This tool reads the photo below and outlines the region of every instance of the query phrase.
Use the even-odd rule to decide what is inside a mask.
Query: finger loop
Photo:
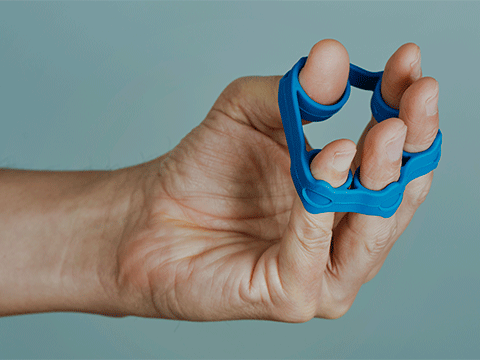
[[[340,100],[332,105],[323,105],[314,101],[308,96],[299,83],[298,75],[307,58],[303,57],[294,66],[280,81],[278,97],[278,101],[291,160],[291,175],[298,194],[306,210],[311,213],[338,212],[351,212],[388,217],[394,214],[402,201],[404,189],[410,181],[431,171],[436,168],[440,159],[442,135],[439,129],[435,140],[430,148],[420,153],[414,153],[403,152],[403,161],[399,180],[390,184],[382,190],[376,191],[364,188],[359,181],[359,167],[353,177],[350,171],[346,184],[334,189],[327,181],[315,179],[311,173],[310,164],[315,155],[319,153],[321,149],[306,151],[305,142],[301,119],[312,121],[323,121],[329,118],[339,111],[349,98],[351,85],[361,89],[374,91],[371,101],[372,114],[378,122],[393,117],[398,117],[400,111],[387,105],[381,95],[381,82],[383,71],[373,73],[351,64],[349,78],[345,91]]]

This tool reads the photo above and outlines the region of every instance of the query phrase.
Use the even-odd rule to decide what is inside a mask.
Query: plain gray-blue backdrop
[[[239,321],[196,323],[130,317],[119,319],[84,314],[62,313],[15,316],[0,319],[0,357],[81,358],[143,357],[174,358],[401,358],[480,358],[480,352],[479,133],[480,2],[325,3],[297,2],[20,2],[0,3],[0,167],[32,169],[111,169],[137,164],[157,157],[175,146],[190,130],[199,124],[228,82],[245,75],[278,75],[283,74],[320,39],[335,38],[348,49],[351,62],[372,71],[382,70],[389,57],[402,44],[413,41],[421,47],[423,75],[436,77],[440,85],[440,126],[444,135],[442,157],[427,201],[420,208],[408,229],[398,240],[377,277],[362,287],[349,313],[337,320],[314,319],[304,324],[286,324],[267,321]],[[305,133],[316,148],[336,139],[345,137],[356,141],[370,117],[369,102],[371,93],[354,89],[345,108],[328,122],[309,126]]]

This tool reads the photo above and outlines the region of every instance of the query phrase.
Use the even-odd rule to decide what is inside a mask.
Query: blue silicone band
[[[390,184],[380,191],[369,190],[362,186],[359,179],[360,166],[353,176],[350,170],[346,183],[334,189],[327,181],[314,179],[310,170],[310,164],[314,157],[321,149],[306,151],[305,142],[301,119],[312,121],[323,121],[329,118],[339,111],[348,100],[351,86],[372,91],[371,108],[373,116],[379,122],[392,117],[398,117],[399,111],[388,106],[381,96],[381,81],[383,72],[370,72],[350,63],[350,72],[346,88],[341,98],[337,103],[328,106],[317,103],[308,96],[300,85],[298,78],[299,73],[307,58],[303,56],[280,81],[278,97],[279,106],[291,160],[291,175],[298,194],[306,210],[312,213],[335,212],[351,212],[388,217],[392,216],[396,211],[402,200],[405,187],[411,180],[428,173],[437,167],[441,153],[442,134],[439,130],[433,143],[427,150],[417,153],[403,152],[402,166],[399,180]]]

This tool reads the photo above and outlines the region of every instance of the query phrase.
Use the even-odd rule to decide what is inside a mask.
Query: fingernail
[[[354,156],[356,152],[357,151],[348,151],[346,152],[339,152],[335,153],[332,164],[335,169],[340,172],[343,172],[349,169]]]
[[[421,77],[421,64],[420,66],[421,60],[421,54],[419,51],[418,54],[416,58],[410,65],[412,70],[411,75],[414,81]]]
[[[436,94],[426,100],[425,107],[427,116],[431,116],[435,115],[438,111],[438,90],[437,88]]]
[[[390,161],[393,162],[398,161],[401,157],[403,153],[403,150],[404,144],[407,128],[405,125],[404,128],[400,135],[399,135],[395,138],[387,143],[386,148],[387,155]]]

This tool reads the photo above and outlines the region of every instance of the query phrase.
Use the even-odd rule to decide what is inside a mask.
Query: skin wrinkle
[[[198,225],[199,224],[194,225],[193,217],[189,222],[182,222],[182,227],[189,227],[193,229],[202,228],[217,231],[228,231],[237,232],[245,235],[254,236],[259,236],[256,234],[251,234],[243,232],[239,229],[235,229],[224,227],[216,229],[212,229]],[[209,224],[205,226],[213,226],[215,222],[219,225],[223,224],[222,220],[236,220],[240,222],[251,220],[258,220],[263,219],[255,217],[249,218],[233,218],[235,219],[226,218],[222,219],[212,215],[210,216],[214,219],[205,220]],[[265,218],[279,216],[284,215],[282,214],[287,213],[291,210],[286,208],[283,212],[275,214],[271,214],[270,216],[265,216]],[[195,209],[191,208],[191,211],[196,212],[198,211]],[[168,223],[168,218],[163,222]],[[271,240],[279,240],[275,238],[276,239],[268,239]],[[249,225],[248,228],[252,228]],[[206,215],[211,215],[209,214],[203,214]],[[190,215],[187,217],[191,217]]]
[[[182,202],[182,199],[175,199],[180,203],[181,207],[185,208],[185,210],[188,210],[195,213],[200,214],[204,216],[214,217],[218,219],[223,219],[228,220],[232,219],[230,215],[226,215],[222,216],[218,214],[212,214],[195,208],[191,206],[186,204],[186,202]],[[193,224],[195,222],[194,218],[190,215],[186,217],[191,220],[189,221]],[[233,219],[236,220],[243,220],[246,218],[239,216],[238,216]],[[213,196],[210,198],[214,199],[218,198],[218,196]],[[252,216],[248,218],[252,219],[256,217],[256,215]],[[208,199],[210,197],[204,197]]]
[[[270,125],[265,122],[265,118],[259,118],[256,116],[256,112],[244,107],[244,103],[250,104],[259,98],[254,96],[247,91],[244,95],[241,90],[238,90],[228,102],[238,104],[233,107],[238,107],[243,110],[242,114],[236,117],[225,112],[220,111],[230,119],[247,123],[250,127],[264,135],[266,135],[282,146],[284,152],[288,155],[288,150],[282,122],[278,121],[280,118],[280,112],[277,105],[276,112],[279,114],[274,118],[269,118],[275,126]],[[258,77],[263,80],[272,80],[277,85],[273,86],[267,87],[267,91],[272,93],[271,97],[275,99],[277,98],[277,94],[273,91],[274,87],[278,92],[278,86],[281,76],[273,76],[257,77],[243,77],[235,80],[234,82],[241,88],[243,87],[254,79],[258,81]],[[269,109],[266,97],[260,96],[262,99],[262,106],[257,106],[258,109]],[[241,118],[244,120],[239,120]]]
[[[367,188],[375,187],[371,190],[377,191],[381,190],[388,186],[389,184],[398,180],[400,176],[400,171],[401,157],[396,163],[392,163],[390,169],[390,173],[384,173],[382,179],[377,178],[369,175],[374,173],[369,169],[365,169],[365,171],[361,172],[361,178],[363,179],[362,184],[365,187],[364,183],[375,184],[375,186],[371,185]],[[380,184],[385,185],[381,187],[377,184],[382,183]]]
[[[335,239],[337,238],[335,235],[335,228],[333,231],[332,240],[330,245],[329,254],[326,265],[326,275],[330,277],[332,277],[338,280],[339,280],[339,269],[337,265],[337,263],[338,259],[334,256],[333,255],[335,251],[334,249],[336,244]]]
[[[311,230],[306,233],[312,232],[313,236],[306,236],[304,230],[302,238],[298,233],[297,227],[292,226],[289,222],[288,229],[288,233],[292,234],[296,237],[297,241],[295,243],[299,244],[303,249],[303,253],[307,253],[311,256],[316,256],[319,248],[325,251],[329,250],[332,235],[331,231],[321,228],[316,228],[315,224],[307,225],[309,226],[305,227]],[[312,245],[316,246],[315,247],[314,251],[312,251]]]
[[[173,298],[171,305],[169,301],[168,309],[176,318],[177,319],[182,320],[187,318],[181,314],[180,303],[178,299],[178,292],[177,287],[179,283],[177,279],[179,273],[177,270],[178,264],[179,266],[178,262],[177,262],[175,267],[173,285],[171,291]],[[175,305],[176,309],[173,309],[172,303],[173,305]],[[170,294],[170,292],[167,293]]]
[[[411,78],[412,70],[410,65],[417,57],[420,52],[420,48],[415,44],[411,43],[403,44],[397,51],[387,62],[385,68],[385,72],[393,73],[396,76],[387,77],[385,83],[382,82],[381,87],[382,96],[387,104],[395,109],[399,109],[400,100],[406,88],[415,81]],[[414,47],[414,51],[410,50]],[[402,60],[397,60],[397,58]]]
[[[412,125],[407,133],[405,144],[405,150],[411,152],[420,152],[425,150],[432,144],[436,137],[438,130],[438,126],[431,126],[431,120],[428,125],[429,129],[428,133],[422,132],[421,137],[415,132],[412,131]],[[402,118],[404,118],[406,124],[413,125],[416,129],[425,120],[423,115],[412,116],[411,111],[412,110],[410,106],[404,106],[402,109]]]
[[[253,278],[258,266],[259,262],[263,255],[266,250],[261,252],[254,262],[254,266],[250,274],[250,277],[248,285],[248,299],[250,302],[252,298],[255,299],[255,298],[256,297],[252,296],[252,292]],[[241,295],[242,293],[240,290],[240,293]],[[243,298],[242,294],[241,298]]]
[[[236,279],[232,276],[236,272],[233,263],[229,266],[229,270],[226,276],[225,285],[222,290],[222,294],[225,294],[222,297],[223,302],[225,302],[227,298],[234,303],[239,303],[238,306],[243,305],[241,301],[239,302],[237,297],[232,295],[237,287],[239,289],[239,284],[242,280],[241,277]],[[228,256],[232,258],[238,256],[246,257],[246,255],[256,250],[256,248],[249,248],[239,252]],[[228,309],[228,303],[222,303],[222,306]],[[226,292],[225,291],[227,288],[227,284],[228,286],[228,296],[225,296]],[[261,252],[262,253],[265,251],[262,247]]]
[[[282,295],[285,295],[285,289],[284,284],[280,275],[280,252],[277,251],[275,255],[275,265],[276,265],[275,269],[277,270],[276,275],[280,286],[280,290]],[[273,301],[272,302],[273,304]]]
[[[267,289],[268,300],[265,300],[262,295],[262,293],[260,290],[261,301],[262,299],[262,304],[266,305],[268,308],[268,304],[274,303],[275,296],[272,295],[272,288],[273,284],[271,284],[270,277],[271,279],[270,272],[270,266],[267,266],[266,261],[266,256],[260,257],[265,265],[265,266],[260,267],[259,269],[263,269],[265,275],[261,279],[265,278],[266,289]]]
[[[386,187],[390,183],[398,180],[400,175],[401,156],[397,161],[393,162],[388,161],[387,166],[382,167],[382,176],[380,179],[378,176],[378,172],[372,170],[376,170],[379,165],[375,162],[370,163],[368,167],[363,167],[360,176],[362,185],[369,184],[369,186],[365,186],[372,190],[380,190]],[[372,157],[376,159],[381,159],[385,157],[385,155],[380,149],[376,148],[366,148],[364,153],[365,158],[369,152],[373,152]],[[378,142],[378,134],[371,134]],[[388,140],[385,146],[391,141],[393,140]],[[394,139],[397,137],[393,135]],[[383,185],[380,188],[380,184]]]
[[[271,130],[282,128],[282,126],[276,127],[266,124],[265,122],[258,118],[257,114],[264,112],[258,109],[268,109],[267,101],[265,96],[257,96],[257,94],[252,94],[248,89],[250,88],[248,83],[254,82],[256,83],[260,82],[264,79],[268,81],[272,79],[272,77],[262,77],[248,76],[237,79],[240,86],[236,93],[232,98],[232,101],[236,102],[239,109],[241,109],[241,113],[246,121],[255,129],[264,134],[271,133]],[[278,86],[270,86],[266,88],[271,91],[270,97],[276,99],[277,95],[272,93],[273,88],[278,88]],[[245,106],[245,104],[252,104],[257,105],[256,109],[252,110],[251,107]],[[258,98],[260,98],[263,106],[258,106],[257,104]],[[263,129],[259,129],[259,125],[262,125]],[[279,80],[274,82],[279,83],[280,78],[276,77]],[[247,87],[247,91],[243,90]]]
[[[150,293],[150,301],[153,305],[153,308],[156,313],[161,316],[168,316],[168,314],[163,314],[158,304],[167,304],[167,310],[170,316],[168,317],[180,320],[185,319],[178,311],[174,309],[172,305],[176,305],[178,308],[177,293],[176,289],[177,283],[177,277],[178,273],[177,269],[179,260],[172,261],[163,262],[150,269],[147,271],[148,285],[148,289]],[[166,289],[161,293],[155,292],[156,284],[156,280],[158,277],[158,268],[164,268],[168,266],[167,265],[175,263],[175,270],[173,271],[174,275],[173,281],[169,282]],[[156,300],[160,296],[165,296],[165,301],[163,302]],[[173,292],[173,303],[168,299],[172,297]]]
[[[345,275],[341,273],[341,269],[346,267],[340,265],[336,266],[336,267],[334,272],[326,272],[326,279],[327,279],[325,288],[328,294],[327,298],[330,299],[326,302],[332,304],[344,302],[350,299],[352,300],[356,297],[356,293],[351,291],[351,288],[349,291],[345,291],[345,286],[342,286],[342,280]],[[339,264],[341,263],[341,259],[337,258],[333,260]],[[351,286],[357,282],[352,282]]]
[[[272,127],[262,122],[259,122],[266,128],[262,130],[254,125],[255,122],[247,119],[247,121],[250,125],[250,129],[251,128],[260,133],[262,136],[266,134],[270,136],[266,139],[268,140],[272,139],[273,141],[272,145],[278,151],[282,152],[288,156],[288,149],[286,146],[286,139],[285,134],[283,129],[283,125],[280,127]],[[219,109],[214,109],[214,111],[220,113],[228,119],[245,126],[245,122],[234,118]],[[212,116],[212,120],[216,119]],[[282,147],[278,148],[278,146],[279,145]],[[263,137],[262,140],[266,140]],[[265,147],[265,145],[262,146]]]
[[[373,253],[369,249],[366,243],[372,241],[376,238],[377,234],[367,235],[369,234],[359,232],[354,225],[350,225],[351,223],[350,216],[343,220],[342,229],[342,236],[350,240],[342,240],[344,244],[351,243],[358,243],[356,239],[367,239],[366,241],[362,241],[362,248],[364,248],[368,254]],[[348,268],[345,264],[341,265],[340,262],[342,260],[339,256],[334,254],[335,268],[336,270],[335,274],[339,274],[335,278],[341,278],[345,277],[345,274],[342,275],[340,269],[341,267]],[[367,257],[371,261],[375,257]],[[367,276],[370,271],[369,270],[365,276]],[[331,274],[334,275],[334,273]]]
[[[200,255],[192,255],[185,258],[179,259],[174,261],[182,261],[188,258],[192,258],[195,259],[206,256],[213,252],[220,250],[224,248],[228,248],[232,246],[242,246],[242,249],[233,249],[231,253],[225,254],[221,257],[227,256],[229,254],[237,254],[240,252],[251,249],[254,249],[259,246],[269,246],[270,242],[268,240],[266,244],[262,244],[258,241],[265,241],[263,240],[259,240],[253,243],[249,237],[246,241],[243,234],[237,234],[239,235],[237,240],[219,244],[216,242],[220,239],[211,238],[213,239],[207,241],[212,245],[208,246],[206,245],[201,247],[205,249]],[[221,240],[224,241],[232,238],[225,235]],[[178,249],[178,243],[172,245],[173,248]],[[162,253],[163,249],[157,249],[153,251]],[[216,232],[210,229],[205,232]],[[185,242],[189,243],[189,240],[185,239]],[[161,262],[158,266],[162,266]],[[153,269],[157,269],[156,265]],[[248,246],[245,248],[243,247]]]
[[[255,317],[255,311],[259,306],[251,300],[248,300],[255,298],[249,294],[250,290],[251,281],[254,273],[256,264],[260,258],[266,250],[256,252],[257,256],[254,258],[253,263],[252,270],[247,278],[247,276],[238,277],[237,281],[237,285],[232,289],[232,293],[237,288],[237,298],[240,302],[238,307],[243,309],[243,315],[237,319],[250,319]],[[268,247],[264,248],[268,250]]]
[[[438,128],[435,128],[428,133],[428,134],[423,137],[424,141],[420,142],[413,143],[409,142],[409,143],[405,145],[408,146],[410,151],[408,152],[421,152],[429,148],[435,139],[437,135],[438,131]]]
[[[240,292],[242,288],[242,284],[244,283],[245,275],[237,278],[233,277],[235,273],[236,269],[232,264],[229,269],[230,270],[227,277],[227,283],[233,283],[229,290],[230,294],[235,292],[237,288],[239,292],[238,297],[230,295],[232,301],[240,300],[239,306],[249,306],[249,304],[244,301],[243,297]],[[257,255],[254,260],[252,269],[248,277],[250,282],[254,271],[256,264],[263,254],[270,246],[270,244],[264,244],[264,246],[259,247],[257,246],[239,251],[237,254],[230,255],[231,258],[236,255],[247,259],[247,255],[252,253]]]
[[[377,263],[370,272],[365,279],[363,283],[366,283],[373,279],[383,265],[384,261],[385,261],[388,254],[393,247],[396,242],[396,241],[397,240],[389,242],[383,251],[382,254]]]
[[[209,226],[218,226],[220,231],[229,231],[237,233],[267,241],[272,242],[280,241],[283,231],[274,232],[263,230],[262,229],[267,226],[262,226],[263,221],[259,223],[258,227],[254,226],[253,221],[257,222],[261,220],[267,220],[264,218],[257,219],[251,219],[251,221],[243,220],[239,220],[238,228],[233,226],[235,225],[225,226],[223,222],[217,221],[209,221]],[[282,222],[279,220],[274,219],[273,221],[279,227],[281,226]],[[285,213],[287,213],[291,210],[286,210]]]
[[[278,244],[273,247],[268,247],[262,254],[256,263],[252,273],[252,280],[248,295],[254,303],[254,305],[259,303],[262,304],[263,311],[258,316],[263,319],[271,319],[270,317],[265,318],[264,311],[275,311],[275,308],[281,306],[288,301],[279,272],[279,263],[278,250],[279,246]],[[265,298],[263,290],[266,290],[267,293]],[[251,292],[253,288],[255,292]],[[271,271],[274,270],[275,274]],[[274,295],[274,289],[276,295]],[[273,318],[274,320],[279,318]]]
[[[242,253],[249,252],[255,249],[256,245],[252,248],[247,248],[224,254],[213,262],[209,262],[209,263],[205,265],[209,268],[214,267],[212,276],[210,278],[212,282],[211,287],[212,289],[216,287],[214,281],[215,279],[224,278],[224,271],[218,276],[216,275],[219,270],[228,263],[227,258],[236,257],[241,255]],[[230,246],[230,244],[225,244],[208,250],[200,255],[193,256],[189,257],[189,263],[193,264],[197,261],[203,261],[204,258],[214,252],[224,247]],[[222,294],[225,294],[226,288],[229,283],[229,277],[232,275],[228,275],[224,280],[220,287],[222,288]],[[187,272],[187,280],[193,276],[193,270]],[[188,259],[179,260],[177,267],[187,260]],[[180,281],[176,281],[176,285],[180,284]],[[193,265],[188,267],[191,268],[195,266]],[[253,244],[250,242],[244,242],[247,243]],[[219,265],[215,266],[217,262]],[[226,297],[220,297],[223,299]],[[175,271],[178,273],[180,271]]]
[[[393,238],[395,239],[387,245],[385,251],[384,249],[385,254],[380,258],[379,262],[372,270],[368,275],[366,282],[372,279],[380,269],[380,268],[385,260],[388,253],[398,239]],[[396,220],[396,229],[395,233],[402,234],[407,227],[414,214],[413,211],[410,216],[408,216],[407,220],[403,219],[400,215],[395,214]],[[400,206],[400,207],[404,207],[404,200]],[[403,212],[399,213],[402,214]]]
[[[149,272],[142,273],[142,264],[148,262],[148,259],[143,259],[140,251],[136,251],[137,255],[134,259],[130,258],[136,253],[130,253],[130,257],[127,261],[123,260],[121,270],[118,279],[119,284],[121,284],[120,288],[125,293],[135,293],[142,296],[141,297],[146,303],[150,303],[153,301],[152,294],[153,296],[151,273]],[[148,290],[150,295],[148,297],[145,293],[146,287]]]
[[[406,197],[408,203],[413,209],[417,209],[426,199],[428,194],[431,187],[432,182],[434,174],[432,171],[431,173],[424,175],[424,179],[419,180],[415,179],[408,184],[408,185],[412,184],[408,190],[406,195],[404,192],[404,197]],[[429,179],[429,181],[424,181],[425,179]]]
[[[227,195],[225,194],[219,195],[214,193],[205,192],[201,193],[198,193],[198,195],[185,195],[181,197],[179,196],[175,196],[175,200],[183,203],[189,200],[202,199],[217,199],[223,198],[221,199],[244,200],[249,200],[258,199],[258,197],[250,195],[244,196]],[[277,195],[270,195],[264,199],[286,198],[286,194],[281,194]],[[265,216],[271,216],[270,214]]]
[[[161,316],[165,316],[168,314],[162,314],[162,313],[155,300],[156,296],[155,295],[155,284],[152,280],[153,275],[152,271],[147,273],[148,283],[148,287],[150,291],[150,296],[149,298],[154,312],[159,315]],[[165,297],[166,301],[163,303],[167,304],[167,308],[171,315],[175,316],[175,314],[172,309],[169,300],[168,302],[168,297],[167,293],[168,291],[165,292]]]
[[[253,129],[258,131],[258,129],[256,129],[251,126],[243,121],[237,119],[231,116],[220,108],[213,106],[210,111],[212,113],[208,115],[210,115],[212,120],[216,120],[221,118],[222,117],[229,121],[232,121],[248,129]],[[207,116],[206,120],[210,119]],[[201,125],[205,122],[203,122],[199,125]],[[217,116],[214,115],[217,114]]]
[[[207,119],[212,121],[205,121],[200,124],[199,127],[204,127],[217,134],[220,135],[219,139],[223,142],[227,138],[240,141],[244,144],[246,135],[240,136],[236,136],[241,131],[230,131],[228,125],[223,122],[219,117],[212,117]],[[230,121],[232,121],[236,124],[238,124],[246,129],[243,129],[249,132],[253,129],[244,123],[235,120],[231,118],[226,118]],[[214,144],[214,148],[212,150],[218,146],[217,144]],[[217,126],[213,126],[213,124],[218,124]],[[220,129],[221,125],[224,129]]]
[[[326,302],[333,304],[343,302],[353,297],[352,302],[356,295],[353,291],[352,286],[356,284],[356,278],[353,282],[350,278],[350,283],[346,286],[345,282],[348,277],[345,273],[346,269],[348,268],[348,264],[342,261],[342,259],[336,256],[337,257],[332,257],[334,266],[332,267],[332,271],[328,271],[325,273],[325,277],[327,285],[325,287],[328,293],[327,299],[331,299]],[[348,290],[345,289],[348,287]]]
[[[256,166],[256,172],[260,173],[260,174],[266,171],[265,169],[266,167],[261,165],[256,162],[258,161],[252,161],[253,165]],[[224,182],[226,182],[231,179],[225,174],[222,175],[225,176]],[[208,152],[206,157],[208,158],[211,155],[210,152]],[[223,156],[218,157],[218,159],[223,159],[224,154],[221,155]],[[235,177],[235,181],[239,181],[239,179]],[[212,150],[216,155],[216,150],[213,151],[213,148]],[[198,167],[199,170],[204,167]],[[209,165],[207,164],[203,164],[205,165],[209,167]],[[199,149],[200,152],[204,151],[200,149]],[[217,176],[221,174],[215,174]],[[212,178],[213,180],[213,176],[212,174]],[[217,129],[214,130],[217,131]],[[267,168],[268,170],[268,165]]]
[[[145,210],[143,211],[137,214],[129,212],[131,215],[127,217],[125,221],[125,225],[122,229],[120,237],[120,243],[126,242],[127,234],[131,233],[133,229],[138,228],[141,222],[145,222]],[[138,198],[139,193],[141,198],[140,204],[141,203],[140,209],[148,209],[147,183],[147,178],[140,182],[141,186],[138,192],[132,192],[129,201],[128,208],[135,208],[134,204],[136,203],[135,199]],[[113,272],[113,277],[116,285],[117,293],[120,294],[120,286],[119,286],[121,282],[120,277],[121,272],[120,269],[120,255],[119,246],[115,247],[114,262],[115,266]],[[128,230],[127,228],[127,224],[132,224]],[[102,286],[105,287],[106,286],[102,281]]]
[[[253,130],[259,133],[264,133],[255,124],[250,121],[247,114],[240,108],[241,104],[238,100],[241,95],[237,93],[240,91],[235,88],[234,92],[238,94],[228,97],[222,97],[223,92],[219,99],[212,108],[216,113],[223,115],[227,119]],[[227,88],[236,86],[237,88],[241,78],[231,83]],[[221,107],[217,106],[217,103],[222,104],[225,106],[225,110],[222,110]],[[239,111],[236,110],[239,109]]]
[[[239,215],[232,218],[231,215],[222,216],[218,214],[213,214],[201,211],[185,204],[182,200],[187,200],[196,199],[196,197],[183,197],[185,198],[177,199],[181,203],[182,201],[181,206],[186,207],[187,209],[202,215],[212,217],[219,220],[236,220],[240,221],[251,220],[256,220],[279,216],[291,210],[292,209],[287,208],[279,212],[278,211],[270,214],[264,214],[261,216],[254,215],[244,216]],[[206,196],[202,198],[205,199],[211,198],[215,200],[216,196]],[[251,197],[247,197],[243,199],[251,199]]]
[[[249,198],[253,198],[255,199],[259,197],[257,196],[247,196],[244,198],[251,199]],[[170,195],[170,196],[176,197],[175,195],[171,194]],[[272,200],[272,196],[270,196],[270,200],[268,201]],[[177,201],[181,200],[180,201],[183,199],[176,199]],[[222,196],[225,197],[225,195]],[[203,192],[202,195],[204,194]],[[182,203],[184,204],[183,201]],[[238,196],[237,197],[238,199]],[[185,197],[184,198],[185,200]]]

